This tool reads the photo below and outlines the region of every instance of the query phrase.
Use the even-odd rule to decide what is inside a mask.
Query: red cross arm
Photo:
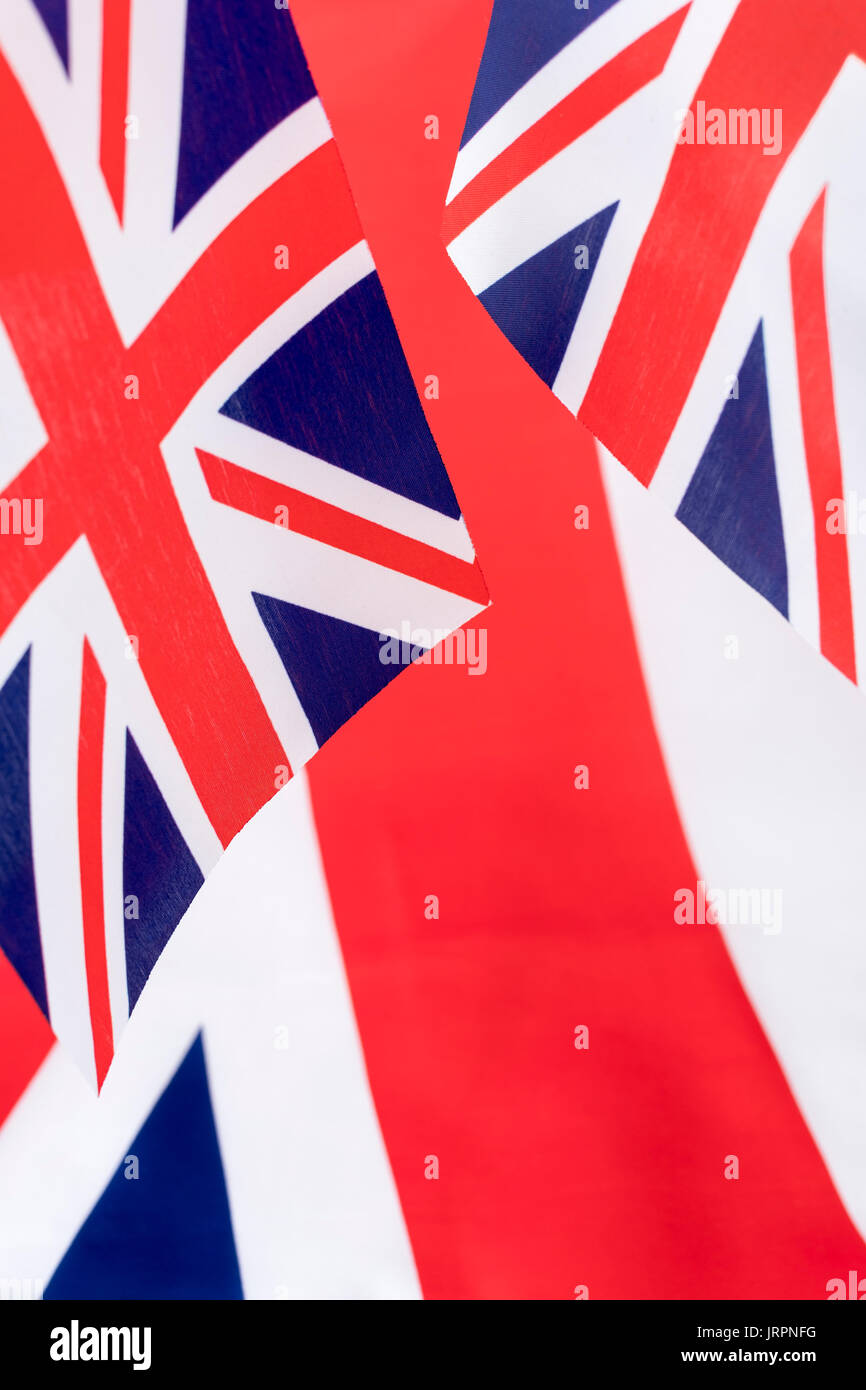
[[[41,499],[43,503],[43,539],[39,545],[25,545],[21,537],[16,536],[0,539],[2,561],[0,568],[0,636],[37,586],[55,566],[78,537],[80,531],[75,510],[50,493],[50,446],[46,446],[17,477],[1,496],[7,499]]]
[[[363,238],[347,179],[331,139],[272,184],[221,233],[191,269],[131,348],[131,370],[142,379],[142,391],[153,393],[158,426],[164,434],[206,379],[245,338],[306,282]],[[277,246],[288,247],[289,268],[278,269]]]
[[[625,290],[578,417],[646,484],[651,480],[682,409],[767,198],[786,161],[850,52],[866,56],[866,9],[843,0],[741,0],[696,93],[711,108],[780,108],[783,120],[783,145],[779,155],[764,155],[762,147],[750,144],[705,145],[681,144],[676,149],[659,201],[634,263]]]
[[[238,314],[217,338],[212,323],[190,335],[187,361],[182,321],[166,316],[163,343],[155,336],[152,351],[166,350],[167,361],[150,364],[140,353],[133,368],[104,299],[64,184],[40,129],[8,67],[0,59],[0,117],[16,135],[4,147],[0,168],[4,215],[0,220],[0,313],[51,441],[6,490],[8,496],[44,499],[44,536],[40,546],[25,546],[19,536],[9,538],[0,575],[0,629],[4,628],[77,537],[84,531],[127,633],[139,640],[141,670],[216,833],[225,844],[275,790],[275,769],[289,764],[254,683],[232,639],[186,525],[158,448],[170,417],[167,407],[186,399],[195,386],[191,369],[206,371],[246,334],[266,301],[253,290],[249,310],[241,311],[244,276],[232,291]],[[175,396],[170,403],[146,389],[161,375],[173,378]],[[138,400],[126,400],[122,383],[132,368],[142,373]],[[244,255],[230,228],[216,255]],[[271,278],[271,309],[285,296],[286,286]],[[232,227],[259,226],[266,224],[242,215]],[[203,276],[199,292],[206,295],[215,283]]]

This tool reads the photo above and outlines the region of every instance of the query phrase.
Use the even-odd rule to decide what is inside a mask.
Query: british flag
[[[785,1301],[755,1307],[754,1324],[794,1323],[796,1356],[814,1327],[822,1366],[852,1320],[822,1302],[866,1299],[864,1068],[866,746],[861,693],[600,447],[520,358],[455,270],[440,235],[444,202],[487,30],[492,0],[423,6],[399,0],[290,0],[416,377],[438,372],[441,396],[427,403],[495,599],[465,631],[464,653],[490,648],[490,666],[424,660],[372,701],[236,837],[191,904],[149,978],[98,1096],[0,952],[0,1299],[48,1299],[51,1328],[74,1300],[131,1300],[127,1311],[92,1309],[86,1321],[154,1324],[154,1366],[168,1355],[153,1300],[220,1300],[213,1347],[223,1367],[234,1346],[228,1299],[580,1300],[581,1333],[590,1339],[606,1300],[628,1300],[605,1321],[606,1348],[626,1317],[637,1356],[689,1358],[694,1328],[745,1327],[744,1299]],[[616,141],[587,166],[587,191],[563,182],[561,236],[619,200],[600,253],[589,234],[569,236],[568,266],[590,283],[578,319],[558,318],[550,281],[516,278],[510,333],[547,323],[551,359],[587,326],[639,174],[647,133],[629,114],[625,65],[620,132],[637,154],[633,168]],[[635,42],[677,13],[663,6],[527,4],[531,25],[484,70],[496,111],[547,58],[557,32],[586,55],[627,15]],[[264,476],[269,437],[215,411],[210,428],[256,437],[256,458],[229,454],[228,434],[189,440],[187,469],[200,468],[203,509],[219,458]],[[732,109],[692,90],[664,109],[666,161]],[[750,401],[742,361],[757,330],[750,316],[727,385],[705,414],[708,439],[723,410]],[[758,295],[776,471],[786,419],[775,412],[773,315]],[[836,430],[846,454],[837,311],[828,294]],[[722,36],[722,7],[693,4],[659,67],[662,83],[696,12]],[[779,131],[771,95],[748,116],[745,128],[772,149]],[[838,39],[840,11],[825,3],[826,26],[809,54],[819,66]],[[192,1371],[202,1377],[202,1341],[179,1310]],[[826,252],[843,189],[830,181],[824,203]],[[321,714],[292,674],[318,742]],[[274,1349],[284,1350],[285,1314],[273,1311]],[[538,251],[552,209],[538,204]],[[475,98],[479,133],[496,121]],[[295,601],[258,580],[248,591]],[[153,4],[134,0],[133,29]],[[268,228],[267,249],[292,239]],[[617,252],[624,284],[635,261]],[[644,370],[667,371],[653,350]]]
[[[487,602],[474,551],[400,346],[322,106],[286,6],[230,0],[160,0],[132,6],[129,0],[10,0],[0,8],[0,182],[0,428],[3,440],[0,509],[0,751],[5,773],[0,809],[0,945],[81,1067],[101,1086],[118,1036],[160,952],[225,844],[337,728],[401,668],[380,661],[382,631],[447,632]]]
[[[866,561],[861,543],[866,425],[862,391],[866,297],[861,258],[866,209],[861,133],[866,113],[866,12],[842,0],[816,5],[806,0],[554,0],[496,0],[451,188],[443,230],[453,259],[500,328],[569,409],[719,557],[759,592],[852,681],[866,661]]]

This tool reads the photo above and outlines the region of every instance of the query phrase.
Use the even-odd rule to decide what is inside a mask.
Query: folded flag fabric
[[[839,0],[817,6],[803,0],[496,0],[449,193],[443,230],[452,258],[501,330],[567,407],[722,560],[751,585],[852,681],[866,659],[866,565],[859,537],[866,522],[866,418],[863,403],[866,291],[860,251],[866,219],[862,140],[866,110],[866,10]]]
[[[866,1294],[866,1191],[859,1095],[866,1051],[863,1025],[862,836],[866,775],[860,694],[650,498],[625,469],[610,463],[520,360],[454,272],[439,236],[442,204],[481,47],[488,0],[424,8],[377,0],[375,28],[366,6],[310,0],[292,7],[344,155],[406,345],[441,376],[436,431],[484,561],[494,605],[449,645],[449,660],[422,662],[361,711],[234,841],[169,942],[135,1011],[101,1095],[94,1095],[9,967],[0,976],[0,1297],[238,1298],[850,1299]],[[425,144],[425,115],[436,113],[442,139]]]
[[[224,846],[330,735],[410,661],[485,605],[486,591],[459,506],[427,425],[326,119],[287,7],[227,0],[87,5],[11,0],[0,11],[0,183],[4,210],[0,230],[0,762],[0,946],[79,1065],[101,1086],[121,1031],[159,954]]]

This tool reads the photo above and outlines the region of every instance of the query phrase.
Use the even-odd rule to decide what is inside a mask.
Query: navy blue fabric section
[[[427,423],[377,274],[373,271],[329,305],[263,363],[221,407],[224,414],[277,439],[456,519],[461,512]]]
[[[0,860],[0,947],[17,971],[45,1015],[49,1016],[36,898],[31,834],[28,748],[30,655],[28,650],[0,690]]]
[[[759,323],[738,375],[738,398],[728,399],[677,511],[678,518],[734,571],[772,603],[786,618],[788,614],[788,588],[786,555],[772,439],[762,323]]]
[[[508,339],[548,385],[553,385],[587,292],[618,203],[614,203],[539,252],[494,283],[479,295],[480,301]],[[578,270],[576,250],[586,246],[588,266]]]
[[[80,1229],[44,1292],[45,1300],[82,1299],[238,1300],[243,1295],[222,1163],[210,1099],[202,1039],[199,1035],[143,1126],[93,1210]],[[129,1155],[138,1160],[138,1177],[127,1177]]]
[[[139,917],[124,918],[127,979],[130,1011],[133,1008],[156,961],[202,883],[203,875],[178,828],[131,734],[127,730],[123,854],[123,886],[125,906],[130,894],[137,898]]]
[[[254,593],[254,601],[298,696],[320,746],[369,700],[388,684],[410,660],[408,643],[401,644],[401,660],[394,663],[381,661],[380,654],[389,651],[379,632],[278,599]]]
[[[288,10],[276,9],[271,0],[188,0],[181,129],[174,220],[175,225],[230,166],[280,121],[317,94]]]
[[[32,0],[48,31],[66,70],[69,70],[68,25],[67,0]]]
[[[586,8],[576,8],[573,0],[495,0],[487,37],[461,143],[465,144],[523,85],[567,44],[615,4],[618,0],[587,0]]]

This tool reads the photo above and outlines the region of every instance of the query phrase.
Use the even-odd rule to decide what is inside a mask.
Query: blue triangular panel
[[[461,143],[465,144],[508,99],[567,44],[615,4],[618,0],[589,0],[579,9],[572,0],[495,0],[484,50]]]
[[[276,8],[272,0],[187,0],[186,52],[174,222],[178,222],[227,169],[275,125],[314,96],[316,91],[288,10]]]
[[[387,685],[409,660],[410,647],[403,643],[401,661],[393,664],[379,659],[388,650],[379,632],[287,602],[259,594],[253,594],[254,601],[310,722],[318,744],[322,744],[369,700]]]
[[[222,1163],[210,1100],[202,1039],[199,1035],[129,1149],[128,1153],[69,1248],[44,1292],[45,1300],[84,1299],[235,1300],[243,1297]],[[126,1158],[137,1158],[138,1177],[125,1176],[133,1170]]]
[[[131,895],[137,900],[139,917],[124,917],[129,1008],[133,1008],[150,973],[169,938],[203,882],[203,876],[175,822],[131,734],[127,730],[123,857],[123,885],[125,908]]]
[[[431,435],[377,275],[372,272],[333,302],[278,350],[222,405],[222,414],[454,518],[461,514],[446,472]]]
[[[48,1006],[36,900],[31,833],[28,748],[30,651],[28,650],[0,690],[0,878],[0,946],[48,1018]]]
[[[726,400],[714,430],[677,512],[677,517],[721,559],[788,617],[787,564],[772,437],[762,327],[759,323],[737,378],[738,397]]]
[[[66,70],[69,71],[68,26],[67,0],[34,0],[35,6],[40,15],[45,26],[48,31]]]
[[[553,385],[587,292],[616,209],[616,202],[599,212],[515,268],[480,294],[479,299],[504,334],[547,385]],[[587,266],[579,269],[576,261],[585,259],[575,253],[585,246]]]

